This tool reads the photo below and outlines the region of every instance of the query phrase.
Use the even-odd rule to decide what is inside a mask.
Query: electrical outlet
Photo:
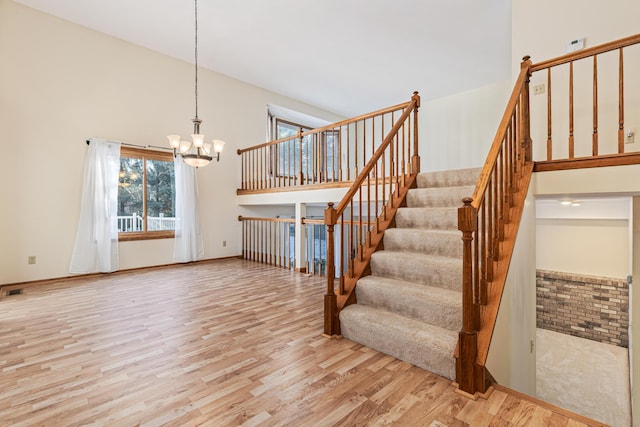
[[[28,256],[28,264],[36,264],[36,256]]]
[[[636,142],[635,141],[635,133],[636,133],[635,129],[627,129],[624,131],[625,137],[625,143],[627,144]]]
[[[222,242],[222,246],[225,247],[227,246],[227,241],[225,240],[223,241]]]
[[[536,95],[544,94],[545,92],[545,85],[543,82],[542,84],[534,85],[533,88],[533,94]]]

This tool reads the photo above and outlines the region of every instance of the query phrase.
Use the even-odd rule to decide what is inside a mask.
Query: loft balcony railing
[[[305,187],[316,188],[349,187],[354,179],[360,174],[403,112],[409,103],[404,103],[305,132],[300,129],[297,135],[272,141],[238,150],[241,160],[241,186],[237,194],[247,194],[274,191],[290,191]],[[410,160],[407,156],[409,140],[409,127],[405,127],[397,139],[399,157],[395,165],[398,170],[396,175],[406,174],[410,169]]]

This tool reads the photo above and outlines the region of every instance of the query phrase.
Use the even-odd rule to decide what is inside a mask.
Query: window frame
[[[144,231],[137,232],[118,232],[118,241],[131,241],[175,238],[175,230],[147,231],[147,221],[148,217],[147,210],[147,173],[146,160],[152,160],[165,161],[173,163],[174,159],[172,153],[133,147],[121,146],[120,153],[120,158],[142,159],[142,183],[143,195],[142,199],[143,207],[143,225]]]
[[[286,163],[281,160],[280,151],[280,147],[276,145],[273,151],[273,155],[274,171],[273,176],[278,177],[291,178],[296,179],[300,171],[296,171],[298,164],[295,164],[291,172],[293,175],[288,174],[291,171],[280,171],[280,163]],[[272,141],[278,139],[278,128],[281,123],[290,127],[296,127],[299,135],[300,131],[304,133],[313,129],[311,127],[275,116],[274,115],[273,132],[271,139]],[[289,144],[296,141],[297,137],[286,143]],[[294,152],[294,162],[296,155]]]

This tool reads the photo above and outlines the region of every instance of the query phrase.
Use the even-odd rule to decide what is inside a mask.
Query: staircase
[[[406,200],[408,206],[399,208],[395,216],[396,228],[387,229],[384,235],[384,249],[373,253],[371,260],[371,274],[357,281],[356,294],[357,303],[345,307],[340,313],[341,333],[345,337],[450,379],[455,378],[455,360],[453,355],[462,323],[462,253],[461,234],[458,230],[458,209],[462,198],[472,195],[481,169],[463,169],[461,170],[422,173],[417,176],[417,188],[409,190]]]

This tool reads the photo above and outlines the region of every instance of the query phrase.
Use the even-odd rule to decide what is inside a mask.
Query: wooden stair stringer
[[[486,383],[491,377],[485,366],[493,334],[510,264],[521,219],[524,208],[524,204],[529,188],[533,171],[533,161],[523,167],[522,187],[512,195],[514,204],[509,213],[510,222],[505,224],[504,238],[500,243],[499,251],[500,257],[494,264],[494,280],[489,284],[487,292],[487,305],[480,307],[480,326],[477,341],[477,353],[474,374],[481,383]],[[459,357],[459,343],[457,344],[454,356]]]
[[[395,215],[399,207],[406,206],[406,198],[410,188],[416,188],[418,173],[405,175],[403,186],[399,184],[398,191],[393,195],[393,199],[384,207],[385,211],[384,219],[378,220],[371,230],[371,238],[366,247],[361,247],[356,255],[354,262],[353,271],[351,275],[345,275],[342,280],[344,280],[344,293],[337,295],[337,302],[338,312],[348,305],[356,303],[355,290],[358,280],[363,277],[371,274],[370,263],[372,255],[377,251],[383,249],[383,239],[385,231],[389,228],[395,227]]]

